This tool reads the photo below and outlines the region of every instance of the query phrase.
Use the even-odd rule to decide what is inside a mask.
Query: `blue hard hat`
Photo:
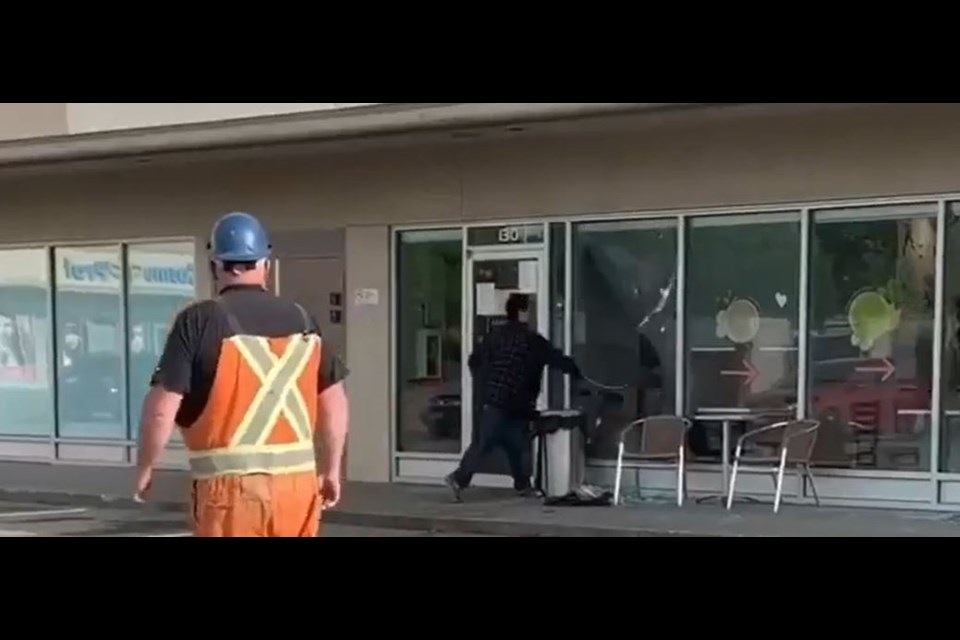
[[[272,247],[266,230],[257,218],[247,213],[239,212],[234,212],[225,215],[215,223],[208,248],[211,252],[213,259],[224,262],[256,262],[270,257]]]

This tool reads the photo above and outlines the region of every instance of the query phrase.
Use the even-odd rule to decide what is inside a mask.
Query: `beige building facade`
[[[139,402],[173,316],[185,303],[211,294],[205,252],[210,225],[222,213],[244,209],[269,224],[277,254],[275,288],[308,304],[349,366],[353,416],[347,463],[350,480],[435,483],[452,469],[473,435],[472,379],[461,364],[482,334],[501,319],[504,296],[522,290],[537,300],[537,327],[578,360],[593,384],[573,384],[549,375],[543,405],[594,407],[598,387],[616,390],[589,445],[591,480],[608,485],[619,426],[656,413],[680,413],[692,418],[690,491],[711,494],[722,484],[720,428],[710,413],[743,413],[730,427],[732,440],[762,415],[810,417],[822,424],[813,460],[818,496],[824,503],[950,509],[960,505],[960,356],[958,343],[960,215],[960,108],[947,104],[306,103],[272,104],[7,103],[0,105],[0,444],[0,458],[46,464],[125,465],[134,459]],[[673,470],[627,461],[650,491],[672,492]],[[772,495],[770,478],[747,473],[739,486],[747,494]],[[787,484],[787,500],[810,502],[814,487],[800,479]],[[494,460],[482,483],[501,484],[502,461]],[[182,466],[186,455],[175,447],[167,463]]]

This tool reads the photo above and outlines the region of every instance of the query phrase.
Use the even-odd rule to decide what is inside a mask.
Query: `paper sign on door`
[[[523,261],[519,263],[518,288],[520,293],[531,294],[537,293],[539,286],[539,279],[538,266],[537,262],[531,261]]]
[[[495,316],[500,315],[497,308],[497,300],[495,283],[481,283],[476,285],[476,315],[481,316]]]

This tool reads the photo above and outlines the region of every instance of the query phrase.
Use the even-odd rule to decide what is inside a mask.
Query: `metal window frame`
[[[135,441],[133,433],[135,429],[132,424],[130,406],[131,402],[130,393],[130,363],[131,351],[130,347],[129,298],[130,287],[129,250],[129,245],[121,244],[119,248],[120,252],[121,278],[120,287],[120,331],[123,342],[121,349],[121,379],[123,383],[123,398],[121,416],[125,429],[127,441]],[[125,458],[128,463],[132,463],[132,449],[128,447],[125,452]]]
[[[675,402],[674,411],[677,416],[683,415],[687,400],[686,382],[687,378],[686,365],[687,322],[686,303],[688,294],[687,279],[687,264],[688,232],[691,218],[682,217],[676,220],[677,231],[676,262],[676,296],[675,363]]]
[[[933,356],[931,377],[932,383],[930,442],[931,504],[941,504],[941,482],[946,474],[941,473],[940,453],[944,412],[943,403],[943,364],[945,335],[946,281],[947,214],[948,198],[943,198],[937,204],[937,223],[934,298],[934,315]]]
[[[569,355],[568,351],[569,347],[568,318],[567,307],[568,303],[567,292],[569,288],[567,279],[569,275],[567,255],[569,248],[569,243],[567,239],[569,224],[561,222],[551,222],[545,224],[545,252],[547,260],[544,266],[546,280],[548,288],[546,295],[549,312],[549,339],[555,347],[557,337],[561,340],[561,350],[565,355]],[[555,226],[561,226],[563,235],[563,261],[562,265],[563,273],[563,290],[558,294],[562,296],[563,308],[563,316],[560,328],[560,336],[554,335],[553,318],[555,307],[558,302],[555,297],[553,278],[554,270],[554,250],[560,243],[556,241],[554,236]],[[564,408],[569,408],[571,391],[568,376],[563,376],[560,402]],[[549,403],[552,392],[550,376],[546,376],[547,399]]]
[[[806,419],[808,412],[809,367],[808,363],[810,342],[809,337],[809,319],[811,284],[810,280],[812,225],[812,214],[810,208],[803,208],[800,215],[799,298],[798,312],[799,318],[798,333],[797,410],[796,416],[798,420]]]
[[[573,224],[569,221],[564,221],[564,241],[565,245],[564,258],[564,269],[565,273],[564,286],[564,320],[563,324],[564,338],[564,354],[569,357],[573,351],[573,328],[574,316],[573,293],[574,288],[573,281],[574,274],[573,265]],[[569,376],[564,376],[564,408],[569,409],[572,405],[572,386]]]
[[[460,233],[461,255],[461,336],[465,336],[466,316],[464,305],[464,298],[466,290],[467,228],[461,225],[453,224],[440,224],[436,225],[418,225],[407,227],[393,227],[389,228],[390,238],[390,278],[389,312],[390,322],[389,335],[388,376],[390,391],[388,404],[390,417],[389,430],[390,456],[389,472],[390,482],[399,481],[399,462],[404,459],[449,461],[457,458],[457,454],[451,454],[424,452],[404,452],[399,450],[400,439],[398,431],[400,426],[399,417],[399,355],[398,351],[399,329],[399,301],[402,293],[400,289],[399,249],[401,236],[405,233],[423,231],[455,231]],[[461,437],[461,450],[463,445]]]

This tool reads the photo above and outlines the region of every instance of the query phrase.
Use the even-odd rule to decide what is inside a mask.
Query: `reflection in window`
[[[396,354],[397,358],[397,450],[403,452],[459,454],[461,447],[461,358],[463,235],[460,230],[402,232],[398,237]]]
[[[944,285],[944,337],[942,375],[942,400],[944,413],[941,422],[941,442],[940,471],[947,473],[960,473],[960,203],[953,202],[947,204]]]
[[[793,418],[796,412],[799,299],[800,226],[798,212],[697,218],[692,220],[688,232],[686,312],[687,410],[690,415],[701,415],[712,412],[750,414],[753,420],[741,424],[740,428]],[[691,448],[697,456],[720,455],[719,424],[698,421],[690,433]]]
[[[59,436],[70,438],[102,438],[125,439],[127,434],[124,418],[126,382],[123,373],[123,349],[121,299],[123,274],[119,246],[60,248],[54,250],[58,394],[57,410]]]
[[[0,408],[0,434],[16,436],[51,436],[54,422],[52,376],[50,371],[48,295],[48,251],[41,249],[0,251]]]
[[[822,422],[813,458],[818,465],[827,466],[926,471],[929,467],[931,390],[935,284],[937,205],[929,204],[824,211],[815,213],[811,249],[809,413]]]
[[[591,385],[581,383],[574,387],[573,403],[604,414],[601,430],[593,435],[588,452],[591,457],[607,459],[615,457],[620,427],[636,419],[674,411],[676,276],[677,234],[674,220],[653,220],[581,224],[574,227],[573,248],[573,355],[586,376],[608,387],[624,387],[625,391],[601,393]]]
[[[195,299],[195,250],[193,242],[176,242],[172,243],[138,244],[127,246],[127,286],[128,342],[129,356],[128,367],[131,437],[138,438],[139,431],[137,422],[152,374],[164,349],[167,334],[177,314]]]

